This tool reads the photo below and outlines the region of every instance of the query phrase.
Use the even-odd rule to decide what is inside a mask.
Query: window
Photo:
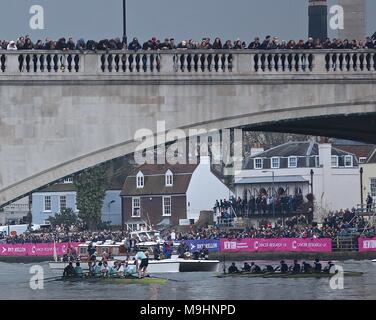
[[[63,182],[64,184],[73,183],[73,179],[74,178],[70,177],[63,180]]]
[[[163,197],[163,216],[171,216],[171,197]]]
[[[370,181],[370,189],[371,195],[372,197],[376,197],[376,178],[371,178]]]
[[[144,176],[142,172],[139,172],[136,177],[136,180],[137,188],[143,188],[144,186]]]
[[[168,186],[173,186],[173,175],[171,171],[169,170],[168,170],[165,175],[165,185]]]
[[[64,210],[65,208],[66,210],[66,196],[60,196],[60,211]]]
[[[132,217],[140,217],[140,198],[138,197],[133,197],[132,200]]]
[[[349,155],[346,155],[344,159],[345,167],[353,167],[353,157]]]
[[[339,166],[338,157],[339,156],[332,156],[331,159],[331,167],[334,168],[338,167]]]
[[[51,210],[51,196],[45,196],[44,199],[44,211],[46,211],[50,212]]]
[[[254,161],[254,169],[262,169],[263,167],[263,159],[261,158],[255,158]]]
[[[126,224],[127,228],[127,231],[131,232],[134,231],[138,231],[139,229],[139,224]]]
[[[278,157],[273,157],[271,160],[271,168],[276,169],[280,168],[280,158]]]
[[[289,157],[288,160],[288,167],[291,168],[296,168],[297,166],[297,157],[293,156],[294,157]]]
[[[367,159],[367,157],[359,157],[359,163],[362,164],[366,163]]]

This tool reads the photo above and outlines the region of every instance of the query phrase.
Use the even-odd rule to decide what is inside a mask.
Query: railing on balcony
[[[376,50],[284,50],[274,51],[240,50],[184,50],[162,51],[142,51],[136,52],[132,51],[84,52],[74,51],[68,52],[36,50],[32,51],[0,51],[0,75],[80,75],[89,76],[105,74],[109,75],[130,74],[161,74],[165,75],[188,74],[192,75],[197,74],[219,74],[245,75],[270,74],[355,74],[376,73]]]

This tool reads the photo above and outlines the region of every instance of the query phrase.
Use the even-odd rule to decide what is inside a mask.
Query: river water
[[[234,278],[217,278],[211,273],[186,273],[157,275],[161,277],[173,279],[180,281],[170,281],[164,285],[127,285],[95,283],[81,283],[45,282],[43,290],[31,290],[29,283],[31,275],[30,270],[33,264],[0,263],[0,299],[91,299],[162,300],[197,300],[201,299],[216,300],[256,300],[283,299],[290,300],[301,299],[305,300],[322,299],[326,300],[359,299],[363,300],[376,299],[376,264],[369,261],[351,261],[337,262],[346,271],[361,271],[365,273],[362,277],[345,277],[343,290],[333,290],[330,286],[330,280],[325,278],[317,279],[294,279]],[[47,262],[38,264],[43,268],[45,278],[61,275],[59,271],[49,269]],[[269,264],[278,265],[278,261],[258,261],[259,265]],[[239,261],[238,266],[243,265]]]

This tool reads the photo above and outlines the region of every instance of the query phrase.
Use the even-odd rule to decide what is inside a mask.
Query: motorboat
[[[196,260],[189,258],[180,258],[176,255],[172,255],[170,259],[165,259],[159,260],[149,259],[148,273],[166,273],[189,272],[217,272],[219,267],[220,261],[216,260]],[[128,261],[129,264],[134,264],[135,262],[132,255],[127,253],[123,242],[104,241],[106,242],[97,242],[92,244],[95,248],[97,257],[97,261],[101,261],[104,254],[108,255],[107,261],[109,266],[112,266],[115,261]],[[77,259],[73,259],[80,262],[80,266],[85,271],[89,269],[88,264],[88,249],[90,242],[79,244],[78,248]],[[55,261],[48,262],[51,269],[62,270],[69,264],[65,261],[58,261],[57,257],[55,257]],[[155,245],[160,245],[159,240],[155,241],[150,241],[151,239],[143,238],[144,242],[137,243],[141,244],[142,250],[150,250]],[[142,234],[139,236],[146,236]]]

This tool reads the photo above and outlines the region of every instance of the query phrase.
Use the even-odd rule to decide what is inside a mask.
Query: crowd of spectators
[[[167,38],[161,41],[154,37],[142,44],[137,38],[133,38],[131,42],[127,42],[123,39],[118,38],[108,39],[103,39],[99,41],[80,39],[76,41],[72,38],[61,38],[56,41],[49,38],[33,42],[28,35],[19,37],[17,41],[0,40],[0,50],[51,50],[70,51],[74,50],[87,51],[129,50],[134,51],[185,49],[216,49],[214,50],[226,49],[243,50],[241,49],[265,50],[318,49],[376,49],[376,32],[372,37],[368,37],[364,40],[336,39],[327,38],[324,42],[319,39],[308,38],[308,40],[292,40],[286,41],[269,35],[263,40],[259,37],[254,38],[254,40],[247,44],[246,42],[240,39],[223,41],[217,37],[212,42],[210,38],[203,38],[200,42],[193,39],[185,40],[176,43],[174,38]]]
[[[241,230],[233,230],[226,228],[222,228],[216,224],[212,226],[198,228],[191,226],[190,231],[179,232],[174,229],[167,229],[161,232],[162,237],[165,241],[176,240],[186,240],[217,239],[226,238],[334,238],[338,236],[354,235],[354,236],[362,234],[367,225],[367,221],[354,210],[342,210],[330,213],[325,217],[320,225],[314,222],[310,222],[306,215],[300,214],[278,221],[274,225],[270,221],[264,220],[260,221],[258,227],[246,227]],[[36,243],[50,243],[54,241],[58,242],[94,242],[110,240],[117,242],[123,242],[131,250],[136,244],[138,240],[131,239],[129,231],[113,231],[107,230],[95,232],[83,231],[78,231],[73,228],[70,230],[57,229],[40,233],[29,232],[14,236],[0,236],[0,242],[11,244]],[[370,228],[364,233],[368,236],[376,235],[376,228]]]
[[[248,217],[258,213],[258,215],[265,214],[287,214],[304,212],[303,213],[313,213],[313,195],[309,194],[304,198],[302,192],[297,192],[293,195],[289,195],[284,193],[273,195],[268,195],[267,192],[260,192],[256,197],[252,195],[249,197],[239,198],[231,197],[230,200],[223,199],[217,200],[213,208],[214,212],[218,215],[220,215],[222,219],[228,219],[236,217]]]

